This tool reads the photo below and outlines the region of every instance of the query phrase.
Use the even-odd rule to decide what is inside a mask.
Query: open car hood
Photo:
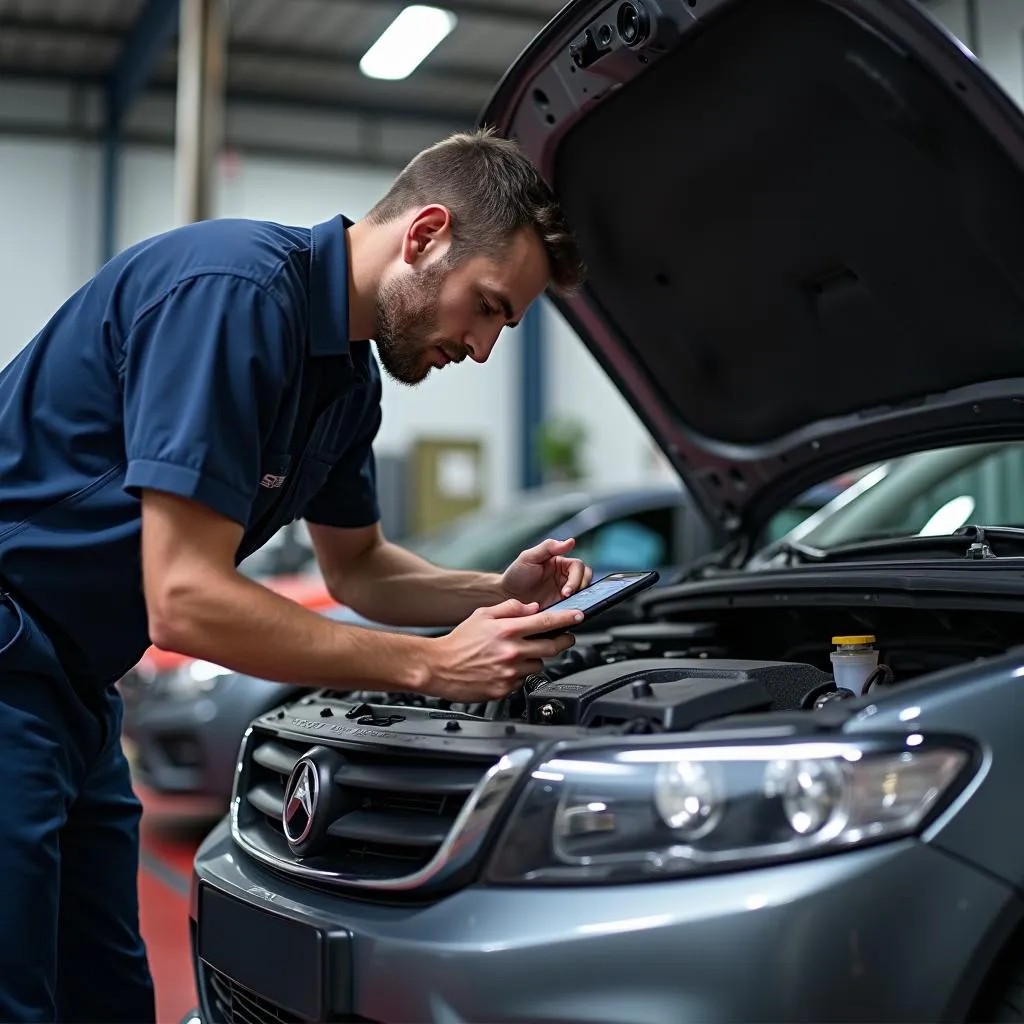
[[[557,16],[508,71],[480,119],[520,143],[559,196],[589,265],[588,284],[573,300],[554,300],[646,424],[724,539],[751,536],[807,487],[845,470],[920,448],[1021,435],[1024,414],[1024,116],[960,44],[912,0],[575,0]],[[629,7],[640,8],[647,35],[632,47],[623,42]]]

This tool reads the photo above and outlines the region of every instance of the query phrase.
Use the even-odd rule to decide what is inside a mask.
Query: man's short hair
[[[435,203],[445,206],[450,211],[452,236],[451,258],[456,261],[471,255],[483,254],[500,260],[512,236],[523,228],[533,229],[542,244],[548,260],[551,288],[560,295],[575,291],[584,281],[585,267],[576,241],[552,192],[516,143],[496,136],[491,128],[455,134],[418,153],[398,176],[384,197],[366,215],[370,223],[381,224],[393,221],[407,210]]]

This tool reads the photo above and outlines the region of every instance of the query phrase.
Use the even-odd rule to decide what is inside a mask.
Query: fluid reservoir
[[[830,654],[836,686],[847,689],[859,695],[866,680],[878,665],[879,654],[875,644],[876,638],[872,635],[855,635],[853,636],[836,636],[831,639],[836,648]]]

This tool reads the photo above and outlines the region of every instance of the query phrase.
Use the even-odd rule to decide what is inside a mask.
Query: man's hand
[[[568,630],[583,618],[580,611],[542,612],[537,605],[511,599],[496,606],[478,609],[447,635],[431,641],[434,646],[428,681],[423,690],[434,697],[459,702],[500,699],[518,687],[525,676],[542,671],[542,659],[553,657],[574,644],[574,637],[566,633],[550,639],[527,640],[527,636],[559,629]]]
[[[523,552],[502,576],[502,588],[506,594],[523,602],[534,602],[545,608],[558,601],[571,595],[591,582],[593,570],[578,559],[566,557],[567,553],[572,550],[576,540],[570,538],[563,541],[549,539],[534,547]]]

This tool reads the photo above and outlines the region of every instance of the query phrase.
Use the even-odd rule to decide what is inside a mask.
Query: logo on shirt
[[[276,489],[282,486],[286,479],[285,475],[268,474],[263,476],[260,482],[261,487],[269,489]]]

